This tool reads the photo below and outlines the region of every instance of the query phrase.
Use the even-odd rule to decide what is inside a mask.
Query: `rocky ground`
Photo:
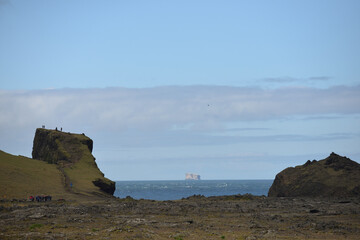
[[[179,240],[184,239],[359,239],[360,231],[360,198],[342,199],[281,198],[254,197],[250,195],[238,195],[226,197],[208,197],[196,196],[177,201],[159,201],[124,199],[109,199],[98,201],[86,201],[78,202],[54,200],[50,202],[0,201],[0,239],[174,239]]]

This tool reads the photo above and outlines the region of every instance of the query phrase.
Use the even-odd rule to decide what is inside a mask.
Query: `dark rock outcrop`
[[[93,141],[89,138],[84,135],[74,134],[53,130],[44,129],[38,128],[36,131],[33,143],[33,148],[32,155],[33,159],[37,159],[45,161],[49,163],[57,163],[60,161],[65,161],[71,163],[75,163],[81,158],[83,154],[83,150],[82,145],[85,145],[91,154],[93,147]]]
[[[104,192],[112,195],[115,190],[115,182],[105,178],[103,173],[98,168],[92,153],[93,145],[93,141],[88,137],[83,134],[78,134],[68,133],[56,130],[51,130],[39,128],[36,131],[34,139],[32,155],[33,159],[42,160],[52,164],[56,164],[64,176],[64,183],[68,190],[76,192],[84,192],[87,194],[94,192],[97,186],[102,192]]]
[[[115,182],[111,181],[110,181],[107,179],[103,179],[97,178],[97,179],[93,181],[93,184],[98,187],[103,191],[112,195],[114,195],[113,194],[115,190]]]
[[[304,165],[288,168],[277,174],[275,179],[268,193],[268,197],[341,197],[360,196],[360,165],[346,157],[340,156],[332,152],[330,156],[325,159],[318,161],[307,161]]]

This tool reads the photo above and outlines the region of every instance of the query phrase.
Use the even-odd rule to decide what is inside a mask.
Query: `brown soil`
[[[109,198],[111,199],[80,201],[61,201],[55,200],[48,202],[0,201],[0,239],[178,239],[312,239],[358,239],[360,232],[360,198],[336,199],[292,198],[278,198],[256,197],[249,195],[238,195],[226,197],[208,197],[196,196],[177,201],[158,201]]]

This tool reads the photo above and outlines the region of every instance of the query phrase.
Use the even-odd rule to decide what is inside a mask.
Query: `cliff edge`
[[[360,196],[360,164],[340,155],[333,153],[331,153],[329,157],[319,161],[314,160],[312,161],[308,160],[304,165],[288,168],[277,174],[273,183],[269,190],[268,195],[270,197],[343,197]]]
[[[94,195],[113,194],[115,190],[115,182],[105,178],[103,173],[99,169],[92,154],[93,145],[93,141],[88,137],[83,134],[66,133],[61,131],[38,128],[36,131],[34,139],[32,155],[33,159],[41,160],[51,164],[55,164],[62,174],[65,188],[70,192],[86,195]]]

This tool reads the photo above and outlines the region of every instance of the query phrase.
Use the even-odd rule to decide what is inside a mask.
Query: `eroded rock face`
[[[330,156],[325,159],[318,161],[307,161],[304,165],[288,168],[277,174],[275,179],[268,193],[269,197],[335,197],[360,196],[360,165],[346,157],[340,156],[332,152]]]
[[[57,163],[60,161],[64,161],[74,163],[82,157],[84,149],[83,150],[82,145],[86,145],[91,154],[93,146],[93,141],[89,138],[84,135],[68,133],[54,130],[42,129],[38,128],[36,131],[33,143],[33,148],[32,155],[33,159],[43,160],[49,163]]]
[[[85,189],[87,185],[84,179],[89,179],[90,184],[93,184],[105,193],[113,194],[115,190],[115,183],[109,179],[105,178],[103,173],[98,168],[95,159],[91,153],[93,148],[93,141],[88,137],[83,134],[76,134],[53,130],[38,128],[36,131],[34,139],[32,155],[33,159],[43,160],[49,163],[56,164],[64,176],[65,185],[71,192],[71,188],[69,188],[70,182],[76,182],[82,181],[82,186],[77,185],[81,189]],[[92,191],[91,189],[87,189],[87,191]],[[77,178],[82,179],[77,181]]]

